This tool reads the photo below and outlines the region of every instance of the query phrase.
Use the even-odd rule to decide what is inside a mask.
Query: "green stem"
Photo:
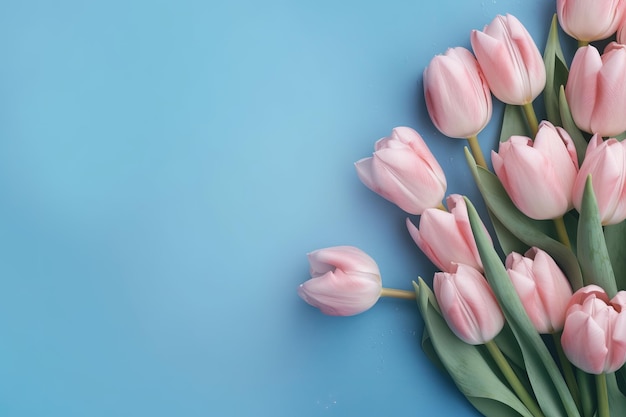
[[[584,41],[580,40],[578,41],[578,45],[579,49],[581,47],[588,46],[589,44],[589,42],[588,41]]]
[[[610,417],[607,383],[605,374],[596,375],[596,380],[597,396],[598,406],[597,417]]]
[[[560,217],[553,219],[560,242],[570,249],[571,249],[571,243],[569,239],[568,235],[564,221],[563,216],[560,216]]]
[[[532,102],[523,105],[522,107],[530,128],[533,139],[535,137],[538,131],[538,123],[536,115],[533,107]]]
[[[473,156],[477,164],[478,165],[486,169],[487,169],[487,164],[479,144],[478,139],[476,135],[467,138]]]
[[[446,207],[442,204],[444,203],[440,203],[437,207],[439,209],[443,211],[447,211],[446,212],[448,211]]]
[[[515,393],[531,413],[534,417],[545,417],[535,400],[527,391],[511,367],[504,355],[493,340],[485,343],[485,345],[499,368]]]
[[[582,407],[580,397],[580,391],[576,379],[573,368],[571,364],[565,355],[560,342],[560,332],[556,333],[553,333],[552,336],[556,347],[557,353],[559,359],[566,383],[568,387],[576,405],[580,413],[582,413]]]
[[[414,300],[416,299],[416,295],[415,291],[402,290],[398,289],[388,288],[382,288],[380,296],[383,297],[389,297]]]

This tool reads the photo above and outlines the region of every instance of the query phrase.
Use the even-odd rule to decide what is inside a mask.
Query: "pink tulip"
[[[467,138],[477,135],[488,123],[492,114],[492,106],[491,93],[475,58],[469,50],[461,47],[448,49],[443,55],[438,55],[433,58],[424,72],[423,80],[427,110],[435,126],[446,136],[457,138]]]
[[[515,252],[510,253],[506,259],[505,266],[517,293],[521,300],[526,312],[537,331],[542,334],[553,333],[562,329],[568,304],[572,296],[572,289],[566,277],[551,257],[544,251],[535,247],[528,250],[523,256]]]
[[[493,293],[486,280],[478,270],[466,265],[458,264],[454,273],[442,272],[435,273],[433,284],[435,295],[443,316],[451,330],[461,339],[467,343],[474,345],[483,344],[492,340],[502,330],[504,323],[504,317]]]
[[[447,183],[442,169],[419,134],[411,128],[405,127],[398,127],[393,129],[391,136],[376,141],[373,157],[361,159],[355,163],[357,173],[362,182],[369,188],[395,204],[405,211],[412,214],[421,214],[425,209],[439,206],[445,194]]]
[[[449,211],[445,211],[438,209],[426,209],[420,218],[419,229],[407,218],[406,222],[410,235],[418,246],[431,261],[441,270],[447,272],[455,272],[457,263],[466,264],[482,272],[483,268],[469,221],[467,207],[462,196],[457,194],[453,194],[447,197],[447,204]]]
[[[597,133],[590,140],[585,157],[573,186],[573,201],[577,211],[581,209],[583,194],[587,177],[591,174],[591,180],[601,219],[603,225],[617,224],[626,219],[626,141],[619,141],[613,138],[604,141]]]
[[[536,45],[528,32],[518,19],[508,14],[504,16],[498,16],[481,31],[474,30],[471,34],[471,44],[477,59],[492,92],[500,101],[510,104],[519,105],[531,103],[543,90],[546,82],[546,73],[543,59]]]
[[[492,163],[496,174],[516,207],[530,218],[537,219],[553,219],[561,216],[573,207],[572,196],[572,189],[578,170],[578,162],[575,148],[572,140],[568,133],[562,128],[553,126],[550,122],[542,121],[534,141],[526,137],[520,136],[512,136],[509,140],[500,143],[498,153],[492,150]]]
[[[568,306],[561,342],[566,357],[577,367],[588,373],[594,374],[611,373],[620,368],[626,361],[626,311],[624,307],[625,291],[620,291],[611,301],[603,289],[595,285],[591,285],[578,290],[573,296]]]
[[[626,18],[624,19],[623,19],[618,28],[616,37],[616,41],[620,44],[626,44]],[[626,6],[626,2],[622,1],[622,4],[623,2]],[[626,12],[624,16],[626,17]]]
[[[626,2],[619,0],[557,0],[557,14],[560,25],[567,34],[580,41],[589,42],[608,38],[615,33],[622,18],[626,6]]]
[[[382,283],[379,269],[375,261],[363,251],[355,247],[347,246],[338,246],[317,250],[308,254],[310,265],[310,271],[312,278],[300,285],[297,293],[309,304],[320,309],[325,314],[337,316],[348,316],[358,314],[367,310],[375,304],[381,295]]]
[[[614,136],[626,131],[626,70],[626,46],[613,42],[607,46],[602,57],[594,46],[586,46],[578,49],[572,61],[568,80],[565,90],[566,96],[573,119],[580,129],[590,133],[597,133],[603,136]]]

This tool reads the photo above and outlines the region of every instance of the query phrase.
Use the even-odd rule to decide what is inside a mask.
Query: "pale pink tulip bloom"
[[[325,314],[337,316],[348,316],[358,314],[367,310],[375,304],[381,295],[382,283],[379,269],[375,261],[363,251],[355,247],[349,246],[339,246],[316,250],[308,254],[312,278],[300,285],[297,293],[309,304],[320,309]]]
[[[613,138],[605,141],[597,134],[592,137],[587,148],[586,154],[573,186],[573,200],[575,208],[580,211],[582,203],[583,193],[588,176],[591,175],[592,187],[596,198],[602,225],[616,224],[626,219],[626,141],[619,141]]]
[[[560,25],[565,32],[572,37],[580,41],[589,42],[608,38],[616,32],[623,16],[626,2],[622,0],[557,0],[556,5],[558,18]]]
[[[504,317],[493,293],[486,280],[480,272],[470,266],[458,264],[455,271],[451,273],[445,272],[435,273],[433,283],[435,295],[443,317],[452,331],[462,340],[469,344],[476,345],[483,344],[492,340],[502,330],[504,323]]]
[[[594,285],[590,285],[579,290],[573,295],[567,310],[561,342],[565,355],[573,364],[587,373],[596,374],[610,373],[619,369],[626,361],[626,311],[623,307],[626,294],[621,290],[611,301],[603,289]]]
[[[492,114],[492,104],[491,93],[477,61],[470,51],[461,47],[449,48],[444,54],[435,56],[425,70],[423,76],[423,82],[427,109],[431,119],[438,130],[447,136],[455,138],[465,138],[476,136],[488,123]]]
[[[373,156],[359,160],[355,164],[358,176],[366,186],[410,214],[421,214],[425,209],[439,206],[445,194],[447,185],[444,172],[419,134],[414,130],[408,127],[395,127],[389,137],[383,138],[376,142]]]
[[[616,136],[626,130],[626,70],[626,46],[612,41],[601,56],[596,48],[590,45],[578,49],[572,61],[569,75],[565,90],[566,96],[571,112],[573,120],[580,129],[593,134],[597,133],[602,136]]]
[[[449,212],[438,209],[426,209],[420,218],[419,229],[407,218],[406,222],[409,233],[417,245],[430,260],[441,270],[447,272],[452,272],[456,270],[456,264],[466,264],[482,272],[483,268],[469,220],[466,203],[462,196],[457,194],[452,194],[446,199]]]
[[[538,248],[534,247],[525,252],[524,256],[514,251],[507,256],[505,264],[509,276],[529,318],[539,333],[550,334],[559,331],[563,328],[567,306],[572,296],[572,290],[567,278],[550,255]]]
[[[530,218],[543,220],[559,218],[573,207],[572,196],[572,190],[578,170],[578,162],[575,147],[573,141],[567,132],[560,127],[556,127],[549,122],[542,120],[534,141],[529,138],[521,136],[513,136],[506,141],[500,143],[498,153],[492,150],[492,163],[496,174],[516,207]]]
[[[546,73],[543,59],[534,41],[524,26],[513,16],[509,14],[505,16],[499,15],[481,31],[473,30],[471,34],[471,44],[475,55],[494,96],[504,103],[519,105],[531,103],[544,89],[546,81]]]
[[[625,12],[625,17],[621,22],[619,27],[618,28],[616,37],[616,41],[620,44],[626,44],[626,14]],[[622,1],[626,6],[626,1]]]

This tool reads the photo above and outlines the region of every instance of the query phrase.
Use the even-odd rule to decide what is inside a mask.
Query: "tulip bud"
[[[557,0],[557,14],[560,25],[567,34],[580,41],[589,42],[608,38],[615,33],[622,19],[626,2],[619,0]]]
[[[580,129],[593,134],[597,133],[602,136],[615,136],[626,131],[626,73],[624,69],[626,65],[626,46],[613,42],[607,46],[602,57],[594,46],[586,46],[578,49],[572,61],[565,92],[573,120]]]
[[[564,353],[573,364],[587,373],[596,374],[610,373],[619,369],[626,361],[626,311],[623,303],[626,293],[621,290],[611,301],[603,289],[595,285],[591,285],[578,290],[573,296],[568,306],[561,342]]]
[[[393,129],[391,136],[378,140],[375,145],[375,151],[372,157],[361,159],[355,163],[357,173],[362,182],[369,188],[395,204],[405,211],[412,214],[421,214],[425,209],[439,206],[445,194],[447,185],[445,176],[442,169],[419,134],[413,129],[406,127],[398,127]]]
[[[491,93],[478,64],[475,58],[469,50],[461,47],[448,49],[443,55],[436,55],[425,70],[423,76],[424,91],[427,109],[431,119],[438,130],[447,136],[455,138],[466,138],[477,135],[488,123],[492,114],[492,106]]]
[[[586,154],[573,186],[573,200],[575,208],[580,211],[586,182],[590,174],[592,186],[596,198],[602,225],[616,224],[626,219],[626,141],[619,141],[613,138],[605,141],[597,134],[592,137],[587,148]]]
[[[534,247],[526,252],[524,256],[514,252],[510,253],[506,258],[505,265],[509,276],[529,318],[538,332],[544,334],[553,333],[562,329],[568,304],[572,295],[572,289],[567,279],[554,260],[544,250]]]
[[[471,34],[471,44],[477,59],[492,92],[499,100],[507,104],[522,105],[530,103],[541,93],[545,86],[546,80],[546,72],[542,56],[532,38],[524,26],[513,16],[508,14],[504,16],[498,16],[481,31],[474,30]]]
[[[441,270],[447,272],[455,272],[457,263],[468,265],[482,272],[483,267],[471,228],[465,201],[461,195],[453,194],[447,197],[448,212],[438,209],[426,209],[420,218],[419,229],[407,218],[406,222],[410,235],[418,246],[431,261]]]
[[[382,283],[379,269],[375,261],[363,251],[355,247],[347,246],[338,246],[317,250],[308,254],[310,265],[310,271],[312,278],[300,285],[297,293],[309,304],[320,309],[325,314],[337,316],[348,316],[358,314],[367,310],[373,306],[379,298],[382,290]]]
[[[468,344],[477,345],[491,341],[502,330],[504,323],[504,317],[493,293],[486,280],[478,270],[466,265],[458,264],[454,273],[442,272],[435,273],[433,282],[434,292],[442,314],[449,327],[457,336]]]
[[[575,147],[573,141],[567,132],[562,128],[553,126],[550,122],[542,121],[534,141],[529,138],[521,136],[512,136],[509,140],[500,143],[498,153],[492,150],[492,163],[496,174],[516,207],[530,218],[543,220],[559,218],[573,207],[572,196],[572,189],[578,170],[578,162]]]

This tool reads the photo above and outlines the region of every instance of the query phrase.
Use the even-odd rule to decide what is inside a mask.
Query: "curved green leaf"
[[[507,104],[505,106],[499,140],[502,142],[507,141],[512,135],[530,136],[531,133],[527,123],[526,117],[521,106]]]
[[[523,354],[527,372],[537,400],[542,410],[546,416],[555,417],[561,416],[578,417],[579,413],[575,403],[555,361],[542,339],[532,324],[526,313],[502,262],[498,256],[482,227],[480,218],[472,203],[466,198],[468,213],[471,226],[485,271],[485,275],[519,344]]]
[[[570,109],[565,96],[564,87],[562,85],[559,91],[559,105],[563,128],[568,132],[574,143],[576,150],[579,165],[582,164],[585,155],[588,142],[581,131],[577,127],[571,115]]]
[[[544,52],[544,63],[546,70],[546,84],[543,95],[548,120],[558,126],[562,125],[559,107],[559,90],[562,85],[565,85],[568,77],[568,70],[558,36],[558,22],[556,14],[552,18],[549,34]]]
[[[604,237],[608,253],[611,261],[612,269],[615,275],[615,281],[618,290],[626,290],[626,244],[623,243],[626,242],[626,221],[621,222],[621,223],[604,227]]]

